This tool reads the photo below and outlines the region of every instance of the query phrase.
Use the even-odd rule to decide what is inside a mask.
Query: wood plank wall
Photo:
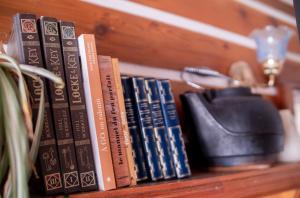
[[[255,50],[244,46],[243,43],[239,44],[221,38],[217,38],[166,23],[159,20],[155,20],[132,14],[134,10],[129,10],[125,8],[114,8],[125,1],[117,0],[113,1],[113,9],[103,6],[97,6],[86,2],[70,0],[47,0],[42,1],[36,0],[1,0],[0,11],[0,29],[1,35],[8,35],[11,29],[12,17],[16,12],[31,12],[41,15],[53,16],[61,19],[74,21],[77,26],[77,33],[95,33],[97,40],[98,53],[117,57],[122,61],[136,64],[180,70],[186,66],[205,65],[227,74],[230,64],[239,60],[243,60],[249,63],[252,67],[258,81],[263,83],[265,78],[262,74],[261,66],[256,62]],[[238,0],[209,0],[205,1],[191,0],[131,0],[124,3],[142,7],[148,10],[153,8],[159,12],[166,13],[204,24],[239,35],[247,37],[254,28],[261,28],[268,24],[277,25],[287,25],[296,32],[296,26],[282,18],[275,17],[245,5]],[[296,60],[287,60],[285,67],[280,78],[281,84],[284,88],[286,83],[300,84],[300,77],[300,46],[295,33],[288,50],[296,56]],[[278,0],[261,0],[257,2],[290,16],[294,18],[294,11],[292,7]],[[189,88],[185,84],[179,83],[174,83],[176,96]],[[276,101],[281,108],[285,106],[281,96],[277,96]],[[112,4],[109,0],[99,0],[94,2],[102,4]]]

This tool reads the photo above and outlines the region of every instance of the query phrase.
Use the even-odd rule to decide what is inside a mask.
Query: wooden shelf
[[[196,173],[190,178],[179,180],[166,181],[147,184],[141,184],[135,187],[121,189],[103,192],[94,192],[70,195],[69,198],[115,198],[120,197],[124,198],[129,197],[152,197],[150,198],[159,197],[187,197],[185,198],[195,197],[216,198],[233,197],[237,198],[242,197],[256,197],[270,194],[292,189],[300,188],[300,163],[279,164],[267,169],[243,172],[239,172],[222,174],[218,173]]]

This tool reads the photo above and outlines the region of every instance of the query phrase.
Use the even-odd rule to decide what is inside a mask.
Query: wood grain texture
[[[259,0],[259,1],[268,5],[272,7],[280,10],[284,12],[293,16],[295,16],[295,11],[293,7],[278,0]]]
[[[120,197],[124,198],[129,197],[144,197],[142,198],[151,197],[151,198],[158,197],[170,198],[177,197],[192,197],[199,198],[197,197],[214,198],[226,198],[254,197],[258,197],[270,194],[297,188],[300,188],[300,182],[299,178],[300,174],[300,163],[291,163],[293,164],[279,165],[275,166],[275,167],[263,170],[227,174],[218,176],[215,174],[208,176],[204,174],[195,174],[192,178],[181,180],[182,181],[177,180],[147,184],[140,185],[136,187],[103,192],[95,192],[70,196],[70,198],[88,198],[98,197],[96,198],[106,197],[115,198]]]
[[[132,0],[132,1],[156,8],[173,13],[193,19],[216,26],[224,29],[230,31],[244,35],[248,36],[256,28],[261,28],[267,25],[272,25],[276,26],[281,25],[285,25],[291,28],[295,31],[297,30],[295,26],[292,26],[279,20],[269,16],[264,13],[257,11],[235,1],[231,0],[221,0],[223,1],[215,0],[206,1],[188,0],[166,0],[162,1],[152,0]],[[300,52],[300,46],[296,35],[295,33],[292,39],[291,38],[289,49],[295,52]],[[276,0],[271,0],[273,5],[277,5],[277,9],[281,10],[285,8],[284,3],[276,3]]]
[[[263,198],[299,198],[299,196],[297,196],[297,190],[290,190],[288,191],[287,191],[271,195],[262,197]]]
[[[96,34],[98,53],[117,57],[123,61],[152,66],[177,69],[181,69],[185,66],[197,65],[210,67],[226,73],[230,64],[241,59],[247,61],[253,68],[255,74],[259,82],[263,82],[265,80],[262,74],[261,66],[257,63],[256,58],[255,51],[243,47],[206,36],[198,34],[154,21],[115,11],[101,7],[97,7],[83,2],[68,0],[61,1],[57,0],[44,1],[34,0],[17,0],[13,1],[7,0],[2,0],[2,4],[0,8],[0,29],[4,32],[10,32],[11,27],[12,17],[16,12],[32,12],[38,15],[44,15],[53,16],[59,19],[74,21],[76,25],[78,34],[85,33],[92,33]],[[234,18],[239,18],[239,9],[247,9],[237,4],[232,11],[230,9],[233,5],[229,2],[226,13]],[[241,26],[246,27],[261,19],[254,16],[247,14],[247,17],[239,22]],[[289,75],[300,76],[300,69],[293,70],[285,73],[283,80],[290,81]],[[290,67],[297,68],[299,64],[292,62],[287,62],[285,69]],[[205,12],[199,12],[201,16],[206,16]],[[222,6],[214,11],[221,12]],[[300,80],[297,78],[292,78],[296,83]],[[221,2],[223,1],[210,1],[214,6],[215,2]],[[227,21],[223,24],[230,24],[233,22]],[[221,16],[220,19],[224,18],[226,16]],[[236,14],[232,14],[233,10]],[[194,1],[195,4],[199,1]],[[210,18],[217,18],[213,16]]]
[[[255,60],[255,53],[251,50],[241,48],[237,46],[231,46],[231,44],[189,32],[152,21],[99,7],[97,7],[84,3],[67,0],[61,2],[57,0],[47,1],[23,1],[19,0],[13,1],[6,0],[1,8],[0,29],[6,32],[10,31],[11,23],[11,17],[17,12],[33,12],[39,15],[49,15],[66,20],[71,20],[75,22],[79,33],[92,33],[96,34],[98,51],[102,54],[108,54],[114,57],[118,57],[122,61],[137,63],[147,65],[176,68],[180,69],[185,65],[205,65],[219,67],[221,71],[225,72],[227,68],[222,65],[227,65],[234,60],[244,56],[251,60]],[[84,17],[77,13],[85,13]],[[65,11],[66,7],[68,7],[69,11]]]

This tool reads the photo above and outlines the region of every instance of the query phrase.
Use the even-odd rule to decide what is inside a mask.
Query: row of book
[[[14,16],[12,34],[8,44],[8,54],[14,57],[21,63],[45,68],[62,78],[67,85],[63,88],[44,80],[45,92],[45,110],[43,130],[39,149],[38,172],[43,181],[46,194],[72,193],[81,191],[106,190],[135,185],[140,181],[154,181],[163,179],[182,178],[191,175],[177,114],[174,100],[169,81],[137,77],[121,76],[117,59],[107,56],[97,55],[94,35],[88,34],[83,34],[77,38],[75,32],[75,27],[73,23],[42,16],[38,20],[34,14],[19,13]],[[42,86],[37,80],[27,78],[28,88],[31,94],[33,121],[35,125]]]

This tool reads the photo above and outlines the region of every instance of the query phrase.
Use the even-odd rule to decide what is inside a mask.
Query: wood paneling
[[[297,190],[289,190],[291,191],[280,192],[282,193],[274,194],[269,196],[265,196],[261,198],[299,198],[299,194],[298,196],[297,192],[298,194]]]
[[[57,0],[42,1],[34,0],[17,0],[13,1],[9,0],[2,0],[0,11],[0,30],[6,33],[11,29],[12,16],[17,12],[32,12],[38,15],[47,15],[56,17],[59,19],[74,21],[77,27],[77,34],[86,33],[95,33],[97,40],[97,48],[99,54],[108,55],[119,58],[122,61],[151,66],[158,67],[178,69],[179,70],[186,66],[207,66],[218,70],[226,74],[229,67],[234,61],[244,60],[251,65],[259,82],[264,82],[265,78],[262,74],[261,66],[257,63],[256,58],[255,51],[250,49],[209,37],[157,22],[112,10],[101,7],[97,7],[83,2],[68,0],[61,1]],[[300,69],[299,64],[292,62],[287,62],[280,78],[281,81],[290,83],[299,84]],[[247,9],[231,2],[228,7],[230,16],[236,16],[230,12],[238,12],[237,17],[240,17],[239,9]],[[246,25],[244,26],[240,20],[234,20],[245,27],[250,24],[255,23],[255,19],[258,20],[254,14],[254,21],[247,11],[247,16],[244,20]],[[176,96],[177,105],[180,105],[178,95],[189,88],[184,85],[183,88],[174,88]],[[283,107],[287,106],[281,96],[273,99],[279,107]],[[218,7],[217,12],[221,13],[222,9]],[[229,20],[228,23],[233,25],[234,21]],[[214,5],[217,1],[209,1]],[[170,2],[169,0],[161,1],[162,2]],[[226,17],[221,14],[221,18]],[[235,9],[230,10],[231,6]]]
[[[300,188],[300,179],[299,181],[300,173],[300,166],[299,162],[294,164],[282,165],[268,169],[257,171],[253,171],[236,173],[220,176],[208,177],[203,174],[200,178],[199,174],[194,174],[193,178],[181,180],[176,180],[157,183],[140,185],[136,187],[126,188],[104,192],[95,192],[70,196],[70,198],[99,198],[106,197],[115,198],[119,197],[126,198],[140,197],[147,198],[162,197],[166,198],[183,197],[196,198],[200,197],[211,198],[227,198],[258,197],[269,194],[297,188]]]
[[[259,0],[259,1],[268,5],[275,8],[280,10],[284,12],[293,16],[295,16],[295,11],[293,7],[293,6],[288,5],[278,0]]]
[[[11,17],[17,12],[32,12],[41,15],[49,15],[61,19],[74,21],[78,28],[78,33],[96,33],[98,53],[105,54],[120,58],[120,60],[130,62],[141,64],[180,69],[188,65],[203,65],[215,68],[222,72],[227,72],[229,65],[233,62],[241,59],[250,63],[253,67],[259,81],[263,81],[261,69],[256,60],[254,51],[249,49],[209,37],[201,35],[149,20],[115,11],[100,7],[96,7],[86,3],[68,0],[64,1],[53,0],[49,1],[15,0],[16,1],[3,0],[1,8],[0,29],[5,32],[9,32],[11,28]],[[286,65],[298,65],[291,62]]]
[[[247,36],[251,33],[253,29],[257,28],[261,28],[267,25],[286,25],[296,31],[296,27],[285,23],[277,19],[271,17],[232,0],[212,0],[208,1],[186,0],[166,0],[162,1],[152,0],[132,0],[132,1],[173,13],[210,24],[233,32],[242,34]],[[291,51],[300,52],[300,46],[298,42],[297,34],[294,34],[289,47]]]
[[[78,28],[77,33],[95,33],[97,38],[98,53],[111,55],[119,58],[123,61],[133,62],[141,64],[176,68],[180,68],[186,65],[206,65],[220,67],[222,71],[226,70],[223,66],[240,57],[247,56],[254,61],[255,55],[253,51],[248,49],[241,50],[239,47],[220,41],[172,27],[152,21],[99,7],[96,7],[85,3],[72,1],[40,1],[12,1],[8,0],[2,4],[1,10],[0,27],[3,31],[10,31],[11,25],[11,18],[17,11],[28,12],[33,12],[39,15],[48,15],[67,20],[73,20],[76,24]],[[84,16],[79,14],[84,12]],[[66,11],[66,7],[70,8]]]

